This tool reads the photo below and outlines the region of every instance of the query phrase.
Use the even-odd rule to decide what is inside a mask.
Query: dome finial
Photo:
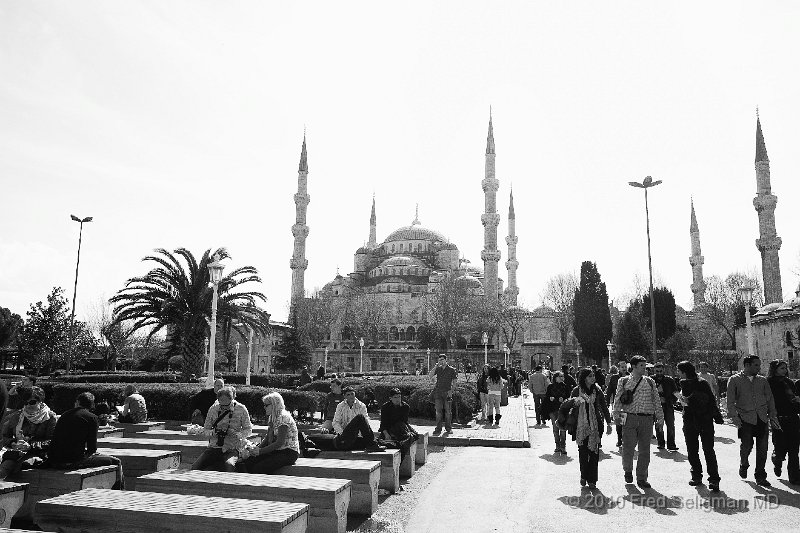
[[[416,204],[415,213],[415,217],[413,221],[412,222],[412,226],[415,225],[421,225],[421,223],[419,220],[419,212],[418,203]]]

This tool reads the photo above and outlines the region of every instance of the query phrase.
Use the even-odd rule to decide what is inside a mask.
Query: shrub
[[[204,388],[198,384],[154,384],[140,384],[139,391],[145,398],[148,410],[148,418],[155,420],[188,420],[190,398]],[[120,405],[124,400],[124,386],[120,383],[61,383],[49,381],[42,384],[47,396],[48,406],[59,414],[74,406],[75,399],[80,393],[88,391],[94,393],[96,402],[105,401],[112,405]],[[265,413],[261,398],[270,391],[280,392],[285,401],[287,409],[311,412],[318,411],[325,396],[320,393],[306,391],[286,390],[274,388],[238,386],[236,400],[244,404],[248,409],[252,418],[264,419]]]
[[[173,372],[127,372],[125,373],[89,373],[62,375],[52,379],[62,383],[167,383],[176,383],[181,381],[181,375]]]
[[[299,375],[291,374],[251,374],[251,386],[272,387],[286,389],[294,387],[299,379]],[[238,385],[243,385],[246,381],[246,375],[243,373],[224,372],[216,374],[220,377],[227,383]]]

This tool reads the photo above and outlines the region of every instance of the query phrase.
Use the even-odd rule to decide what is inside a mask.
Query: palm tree
[[[143,328],[150,329],[148,339],[163,329],[167,331],[168,352],[184,357],[183,371],[186,376],[192,374],[201,375],[204,362],[204,340],[209,334],[213,291],[207,266],[211,262],[231,257],[225,248],[219,248],[213,254],[207,249],[198,263],[192,253],[184,248],[175,249],[174,255],[164,248],[155,249],[156,254],[142,259],[158,264],[145,275],[128,279],[124,288],[109,300],[115,305],[114,322],[130,324],[131,333]],[[228,323],[246,339],[248,327],[261,336],[268,335],[270,315],[256,305],[257,301],[267,301],[262,292],[233,290],[246,283],[261,283],[257,270],[250,265],[234,269],[219,282],[217,318],[224,324]],[[179,260],[178,255],[185,260],[186,268]]]

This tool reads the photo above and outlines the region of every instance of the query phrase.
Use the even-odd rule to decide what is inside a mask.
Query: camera
[[[227,430],[223,431],[223,430],[216,430],[217,441],[216,445],[221,448],[224,444],[225,439],[228,433]]]

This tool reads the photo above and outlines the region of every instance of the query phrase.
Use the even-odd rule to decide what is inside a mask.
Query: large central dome
[[[407,226],[399,228],[391,233],[389,235],[384,242],[392,242],[414,240],[420,240],[436,242],[449,243],[448,239],[438,231],[424,227],[418,224]]]

